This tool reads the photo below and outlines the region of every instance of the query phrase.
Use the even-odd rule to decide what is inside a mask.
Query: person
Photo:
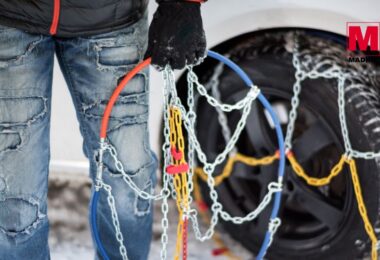
[[[83,150],[90,163],[90,175],[93,180],[96,172],[98,141],[101,117],[108,99],[121,78],[145,57],[152,57],[152,63],[159,71],[169,64],[174,69],[180,69],[187,65],[198,63],[205,54],[206,43],[200,11],[201,0],[158,0],[158,7],[148,31],[147,16],[148,0],[106,0],[102,1],[84,0],[28,0],[8,1],[0,0],[0,259],[23,259],[42,260],[49,259],[47,206],[48,168],[50,156],[49,139],[53,62],[56,55],[70,92],[83,138]],[[145,69],[137,75],[122,92],[111,115],[108,131],[108,140],[116,149],[124,168],[141,190],[152,192],[156,182],[157,158],[151,150],[148,137],[148,115],[149,71]],[[152,202],[139,197],[123,182],[108,152],[104,158],[105,167],[103,177],[105,182],[111,185],[129,260],[147,259],[152,235]],[[100,237],[110,259],[121,259],[105,194],[102,189],[99,200],[97,218]]]

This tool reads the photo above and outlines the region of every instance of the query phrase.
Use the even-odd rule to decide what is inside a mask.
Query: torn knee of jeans
[[[118,177],[122,177],[122,173],[117,169],[112,158],[106,158],[109,156],[105,155],[104,157],[103,164],[103,168],[105,176]],[[155,167],[156,163],[155,161],[152,161],[148,163],[143,165],[139,168],[135,170],[132,171],[128,169],[128,165],[124,164],[123,167],[125,173],[133,178],[138,179],[144,172],[148,172],[153,168],[151,167]],[[148,179],[148,174],[144,174],[144,179]],[[135,180],[138,182],[141,180]]]
[[[143,53],[142,49],[137,42],[133,41],[129,41],[133,32],[129,32],[131,33],[118,35],[117,37],[113,37],[98,39],[93,42],[93,46],[92,48],[95,53],[96,60],[97,70],[102,71],[113,71],[117,70],[121,68],[129,68],[136,65],[142,57]]]
[[[112,110],[108,126],[108,132],[119,128],[124,125],[141,124],[148,122],[148,111],[149,107],[148,100],[148,93],[142,93],[144,94],[121,95],[116,102]],[[93,103],[83,104],[82,107],[82,112],[86,118],[91,119],[100,120],[103,116],[104,111],[107,104],[109,100],[102,100]]]
[[[116,177],[120,176],[120,171],[121,167],[129,176],[136,176],[143,172],[148,172],[155,164],[155,159],[152,155],[152,152],[149,148],[149,138],[146,130],[147,126],[146,124],[135,124],[121,127],[117,130],[110,132],[106,141],[112,145],[117,153],[116,158],[112,156],[109,150],[106,150],[103,154],[102,162],[109,172],[110,176]],[[95,162],[99,161],[97,151],[94,156]],[[120,161],[116,166],[116,160]]]
[[[140,94],[147,93],[149,90],[149,70],[145,70],[135,75],[122,90],[121,95]],[[117,80],[117,84],[114,85],[119,85],[125,77],[125,73],[121,73],[117,75],[116,76]]]
[[[19,149],[21,146],[23,139],[21,132],[13,130],[7,129],[3,129],[5,130],[0,130],[0,154],[11,151],[15,151]]]
[[[0,126],[6,128],[18,126],[29,126],[45,116],[47,113],[47,98],[40,96],[27,96],[23,97],[0,97],[0,112],[1,110]]]
[[[8,196],[0,199],[0,231],[11,237],[14,237],[20,234],[24,234],[28,235],[32,233],[43,219],[46,218],[46,214],[41,213],[40,210],[39,202],[32,198],[26,198],[26,196]]]
[[[136,216],[144,216],[150,213],[152,200],[148,199],[144,199],[139,196],[136,194],[134,205],[134,212]],[[150,194],[153,194],[153,187],[152,182],[150,179],[143,188],[144,191]]]
[[[118,99],[115,103],[110,116],[110,120],[127,121],[133,122],[137,120],[147,119],[148,109],[148,94],[142,93],[143,94],[120,95]],[[91,118],[95,118],[99,119],[102,118],[105,108],[109,100],[101,100],[95,102],[86,104],[82,104],[82,111],[85,116]]]
[[[140,57],[139,53],[141,52],[139,46],[136,44],[125,44],[117,46],[115,45],[111,46],[107,46],[97,43],[95,47],[97,62],[97,69],[100,71],[108,71],[113,69],[117,69],[121,67],[128,67],[133,66],[138,63]]]

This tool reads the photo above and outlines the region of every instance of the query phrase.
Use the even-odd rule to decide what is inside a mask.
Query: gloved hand
[[[149,37],[148,48],[144,57],[152,57],[152,64],[159,70],[164,69],[166,65],[170,65],[172,69],[181,69],[188,65],[198,64],[206,54],[206,40],[200,10],[201,3],[180,0],[176,1],[166,0],[160,0],[158,8],[155,13],[149,29]]]

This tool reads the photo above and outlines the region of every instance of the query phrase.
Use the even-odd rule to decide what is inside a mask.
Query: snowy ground
[[[52,260],[70,260],[75,259],[88,260],[93,259],[93,254],[92,243],[87,218],[88,213],[87,208],[88,202],[90,198],[90,180],[84,175],[80,176],[76,175],[51,173],[49,187],[49,216],[51,228],[50,235],[50,243]],[[208,259],[223,260],[227,258],[221,256],[215,257],[211,255],[211,250],[216,247],[212,241],[201,243],[195,240],[194,236],[190,232],[189,239],[189,260],[210,260]],[[155,222],[153,227],[154,233],[149,260],[154,260],[159,259],[161,245],[160,242],[161,228],[160,224],[161,216],[159,205],[155,206]],[[225,234],[222,235],[224,241],[235,254],[241,259],[252,259],[252,257],[242,248],[234,242]],[[169,222],[172,223],[169,233],[169,236],[173,242],[176,235],[175,222],[176,224],[176,215],[174,211],[174,204],[170,208]],[[169,260],[174,250],[174,243],[170,243],[168,248]]]

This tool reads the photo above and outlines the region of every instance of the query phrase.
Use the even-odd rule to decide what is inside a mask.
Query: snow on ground
[[[94,258],[91,236],[89,230],[87,206],[90,198],[90,180],[84,175],[78,175],[53,173],[50,175],[49,188],[49,216],[51,229],[49,239],[52,260],[70,260],[74,259],[89,260]],[[211,255],[212,249],[216,247],[212,241],[200,242],[195,239],[190,230],[189,239],[189,250],[188,260],[207,260],[211,259],[220,260],[228,259],[221,256],[215,257]],[[160,240],[161,230],[161,216],[160,205],[156,202],[155,209],[155,220],[153,228],[153,239],[150,253],[149,260],[153,260],[160,259],[160,254],[161,244]],[[177,216],[175,212],[175,206],[172,201],[170,208],[169,221],[170,225],[169,232],[168,259],[173,259],[174,245],[176,234],[176,230]],[[250,259],[253,257],[225,234],[222,234],[223,239],[233,252],[239,255],[240,259]],[[203,231],[207,228],[203,226]]]

